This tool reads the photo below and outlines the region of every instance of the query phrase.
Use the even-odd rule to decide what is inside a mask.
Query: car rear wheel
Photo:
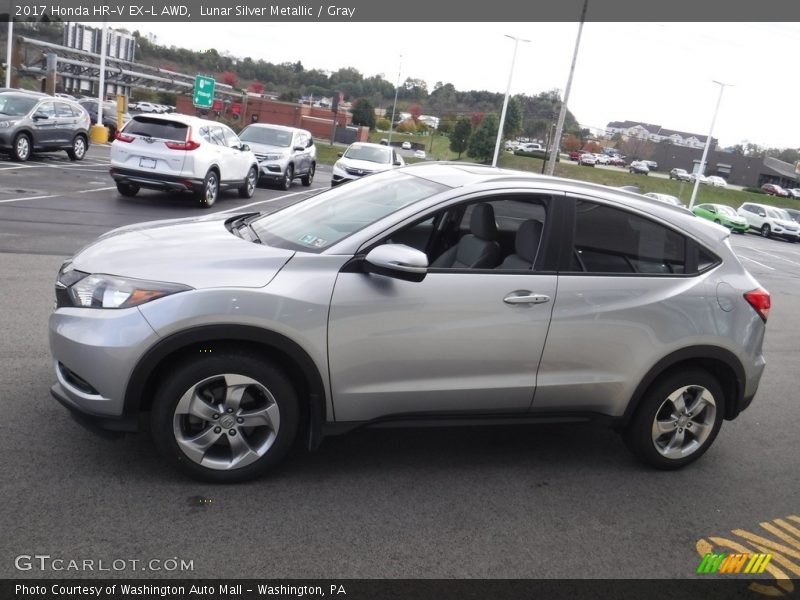
[[[67,152],[68,156],[71,161],[79,161],[84,158],[87,150],[87,143],[86,138],[82,135],[77,135],[73,140],[72,147]]]
[[[116,185],[118,191],[120,195],[127,197],[131,197],[135,196],[138,192],[140,188],[136,185],[118,182]]]
[[[196,196],[203,208],[209,208],[216,202],[219,191],[219,179],[216,171],[210,170],[206,175],[203,182],[202,187],[196,194]]]
[[[274,365],[248,354],[232,352],[194,356],[180,364],[163,380],[156,393],[151,414],[151,429],[157,449],[168,462],[190,476],[210,482],[237,482],[260,476],[277,465],[290,449],[296,435],[299,417],[298,400],[294,387],[284,373]]]
[[[760,231],[762,237],[769,238],[771,234],[771,229],[769,225],[767,224],[763,224]]]
[[[14,138],[12,149],[12,160],[19,162],[25,162],[30,158],[31,152],[31,142],[30,138],[27,134],[21,133]]]
[[[258,177],[258,172],[256,167],[251,167],[247,174],[247,175],[243,184],[238,190],[239,196],[242,198],[252,198],[256,188]]]
[[[626,443],[633,453],[644,462],[659,469],[669,470],[682,467],[699,458],[712,444],[720,429],[724,413],[724,395],[718,381],[703,369],[688,369],[671,374],[658,381],[644,396],[634,418],[624,434]]]
[[[315,172],[315,163],[312,163],[306,175],[301,178],[301,182],[303,186],[308,187],[312,184],[314,178]]]

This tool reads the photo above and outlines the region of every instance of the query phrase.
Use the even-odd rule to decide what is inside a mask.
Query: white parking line
[[[753,247],[747,246],[746,248],[753,251],[770,257],[778,260],[782,260],[790,263],[794,265],[800,266],[800,262],[795,261],[787,258],[758,249]],[[790,253],[791,251],[786,250]]]
[[[766,265],[755,260],[741,255],[737,255],[740,259],[748,261],[770,270],[777,270],[774,268]]]
[[[6,203],[51,198],[63,196],[70,194],[82,194],[116,189],[116,186],[109,187],[93,188],[85,190],[77,190],[59,194],[45,195],[0,200],[0,203]]]

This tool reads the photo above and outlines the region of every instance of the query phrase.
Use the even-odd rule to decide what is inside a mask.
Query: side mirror
[[[339,152],[338,151],[337,156],[341,158],[343,156],[343,152]]]
[[[423,280],[426,276],[428,264],[427,256],[423,252],[402,244],[384,244],[373,249],[366,255],[364,264],[366,272],[404,280],[418,282]]]
[[[48,115],[41,112],[37,112],[33,114],[33,119],[36,121],[44,119],[49,119]]]
[[[767,217],[766,212],[762,211],[760,211],[759,214],[760,217]]]
[[[402,164],[401,161],[397,160],[393,162],[394,166],[403,166],[403,162]]]
[[[244,152],[249,151],[250,151],[250,149],[249,145],[245,143],[241,143],[239,147],[240,150]]]
[[[305,151],[306,147],[305,147],[301,145],[298,145],[294,147],[294,151],[301,152]]]

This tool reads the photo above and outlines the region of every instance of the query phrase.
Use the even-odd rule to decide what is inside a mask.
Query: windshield
[[[791,221],[792,219],[788,212],[784,209],[776,208],[777,209],[772,209],[774,210],[778,213],[779,217],[780,218],[784,220]]]
[[[292,141],[292,133],[288,131],[258,126],[248,126],[239,136],[241,141],[279,147],[289,147]]]
[[[777,219],[785,219],[786,217],[782,214],[780,213],[784,212],[780,209],[772,208],[767,208],[767,210],[766,211],[769,217]]]
[[[344,157],[355,160],[361,160],[383,164],[391,163],[392,154],[391,149],[381,146],[369,146],[358,144],[352,144],[343,155]]]
[[[280,211],[266,215],[254,221],[251,225],[264,243],[276,247],[318,253],[350,235],[376,222],[406,206],[431,196],[447,188],[443,185],[392,170],[370,176],[324,192]]]
[[[24,96],[5,94],[0,94],[0,114],[15,116],[22,116],[27,114],[33,107],[37,103],[37,99]]]
[[[738,216],[735,210],[729,206],[721,205],[716,206],[718,213],[723,214],[729,216]]]

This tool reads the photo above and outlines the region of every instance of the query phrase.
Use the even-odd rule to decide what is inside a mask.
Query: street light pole
[[[712,82],[720,86],[719,95],[713,115],[709,132],[701,159],[698,175],[704,175],[707,157],[712,139],[713,131],[724,89],[726,86],[733,87],[733,85],[714,80]],[[700,182],[699,177],[695,177],[694,185],[691,196],[688,208],[692,209],[694,205],[696,198]]]
[[[497,166],[499,151],[503,135],[504,124],[506,116],[508,103],[517,52],[519,42],[530,42],[530,40],[520,38],[506,34],[504,36],[514,40],[514,48],[504,101],[502,108],[499,126],[492,164],[493,168]]]
[[[397,82],[394,101],[392,112],[388,141],[388,145],[391,146],[392,133],[393,133],[394,120],[397,102],[402,68],[402,55],[400,55],[400,59],[398,71]]]
[[[6,62],[5,85],[7,88],[11,87],[12,51],[13,27],[13,16],[11,12],[11,6],[9,6],[9,12],[8,35],[7,43]]]
[[[584,0],[579,27],[578,31],[570,70],[567,82],[554,138],[551,148],[550,156],[547,165],[547,175],[554,175],[556,162],[560,148],[562,132],[567,110],[567,106],[573,77],[577,59],[583,27],[588,6],[588,0]]]

